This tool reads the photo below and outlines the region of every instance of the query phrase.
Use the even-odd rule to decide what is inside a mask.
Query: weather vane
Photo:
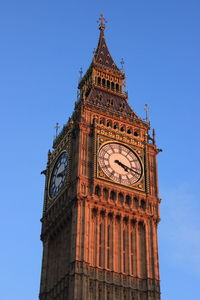
[[[100,17],[97,22],[98,24],[99,22],[99,29],[103,31],[104,29],[105,31],[105,23],[107,23],[106,19],[104,18],[104,14],[102,13],[101,12]]]
[[[58,130],[60,127],[58,122],[57,122],[55,127],[54,128],[56,131],[56,138],[58,135]]]
[[[146,111],[146,120],[147,122],[151,121],[149,120],[149,116],[148,111],[149,113],[149,108],[148,104],[145,104],[144,110]]]

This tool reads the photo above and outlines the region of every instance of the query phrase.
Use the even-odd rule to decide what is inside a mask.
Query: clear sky
[[[38,298],[40,277],[42,246],[39,239],[41,226],[40,219],[42,214],[44,178],[39,172],[46,167],[47,151],[52,145],[55,123],[65,124],[72,111],[76,97],[79,70],[82,65],[84,73],[91,62],[93,50],[97,45],[99,32],[96,21],[103,11],[107,20],[106,38],[109,49],[118,66],[123,56],[125,63],[130,104],[141,117],[145,117],[144,104],[149,103],[151,124],[156,130],[158,147],[164,150],[159,155],[159,178],[160,196],[163,200],[161,204],[161,221],[159,225],[159,248],[162,300],[199,300],[200,269],[199,168],[199,159],[200,137],[199,133],[200,95],[200,39],[200,0],[126,0],[122,1],[116,0],[73,0],[47,0],[7,0],[0,3],[0,85],[1,171],[1,206],[0,229],[1,242],[0,253],[0,266],[1,300],[34,300]]]

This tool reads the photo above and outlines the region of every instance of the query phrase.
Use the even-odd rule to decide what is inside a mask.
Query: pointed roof
[[[93,61],[94,64],[99,64],[109,68],[115,71],[121,72],[120,71],[116,65],[109,52],[105,39],[104,33],[105,27],[105,23],[106,21],[102,13],[101,16],[99,19],[99,28],[100,32],[98,44],[97,48],[94,54]]]

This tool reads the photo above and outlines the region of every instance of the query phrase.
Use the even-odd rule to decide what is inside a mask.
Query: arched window
[[[120,192],[118,196],[119,201],[122,205],[124,201],[124,195]]]
[[[110,89],[110,82],[111,81],[107,80],[107,88]]]
[[[127,130],[128,135],[129,134],[131,134],[131,132],[132,132],[130,128]]]
[[[101,86],[101,79],[102,78],[98,77],[98,82],[97,80],[99,86],[100,84]]]
[[[126,195],[126,204],[129,205],[131,204],[131,199],[130,195]]]
[[[108,189],[104,188],[103,191],[103,195],[104,199],[108,200],[106,199],[108,199],[109,192],[108,194]]]
[[[112,123],[109,119],[107,122],[107,127],[112,127]]]
[[[110,199],[114,201],[116,200],[116,193],[113,191],[111,191],[110,195]]]
[[[106,81],[105,83],[105,79],[102,79],[102,84],[105,88]]]
[[[115,86],[113,82],[111,82],[111,89],[114,90],[114,86]]]
[[[141,200],[141,207],[144,211],[146,208],[146,204],[145,200]]]
[[[135,208],[138,208],[138,198],[136,197],[134,197],[134,204]]]
[[[118,93],[119,89],[119,84],[116,84],[116,90]]]
[[[139,131],[137,130],[134,131],[134,136],[139,136]]]
[[[119,126],[116,122],[114,125],[114,129],[118,129],[119,127]]]
[[[97,185],[95,188],[95,195],[100,196],[101,192],[101,190],[99,186]]]

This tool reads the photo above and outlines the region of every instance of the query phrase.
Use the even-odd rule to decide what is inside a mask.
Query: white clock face
[[[65,178],[66,178],[68,162],[68,154],[66,151],[62,153],[58,159],[55,165],[52,173],[51,176],[49,188],[49,195],[51,198],[55,198],[63,186]]]
[[[142,167],[140,162],[138,158],[134,152],[127,147],[121,144],[115,143],[109,143],[102,146],[99,151],[98,157],[98,161],[101,168],[104,173],[111,179],[116,182],[121,184],[132,185],[139,181],[142,175]]]

